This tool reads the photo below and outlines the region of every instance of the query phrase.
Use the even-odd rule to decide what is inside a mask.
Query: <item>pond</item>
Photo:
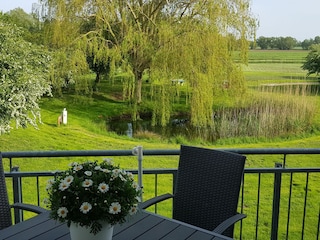
[[[280,136],[295,134],[302,131],[308,131],[310,127],[310,120],[313,116],[312,112],[305,114],[307,112],[313,110],[304,104],[300,104],[298,109],[291,109],[291,100],[287,101],[285,106],[283,102],[274,102],[271,98],[270,102],[261,99],[263,104],[259,101],[254,101],[246,107],[238,107],[232,108],[224,107],[215,111],[212,119],[214,124],[206,127],[195,127],[191,125],[190,117],[187,113],[183,114],[179,114],[171,118],[168,125],[164,127],[160,126],[152,126],[151,122],[151,112],[141,117],[144,120],[132,122],[130,116],[118,116],[107,121],[107,129],[120,135],[126,135],[130,137],[138,137],[147,138],[153,134],[168,138],[179,136],[192,140],[197,138],[208,141],[213,141],[220,139],[246,137],[263,137],[272,138]],[[294,83],[270,84],[260,85],[257,90],[275,93],[288,93],[298,96],[302,95],[309,96],[319,95],[320,91],[320,84],[315,82],[313,83]],[[269,120],[263,116],[278,116],[279,123]],[[284,107],[287,107],[286,113],[282,112]],[[283,113],[280,117],[279,113]]]
[[[151,116],[149,116],[139,121],[131,121],[130,118],[120,117],[113,118],[107,121],[107,129],[116,133],[119,135],[126,135],[130,137],[137,133],[146,131],[151,132],[158,134],[162,136],[169,137],[180,135],[188,137],[190,133],[189,130],[191,128],[189,118],[185,116],[172,117],[169,122],[170,122],[166,127],[158,126],[152,126]]]

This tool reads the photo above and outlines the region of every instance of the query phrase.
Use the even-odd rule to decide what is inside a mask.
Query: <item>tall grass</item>
[[[309,132],[313,128],[314,120],[317,110],[317,103],[316,99],[310,96],[312,89],[307,85],[295,86],[297,85],[286,85],[286,87],[280,89],[263,86],[251,91],[240,99],[232,106],[221,106],[216,108],[213,118],[213,125],[208,129],[194,129],[194,133],[209,141],[214,141],[224,139],[237,138],[270,139],[278,137],[286,137],[293,135]]]
[[[316,103],[308,97],[306,89],[302,93],[298,92],[292,92],[292,88],[288,88],[287,92],[279,93],[270,88],[266,91],[254,92],[241,103],[242,106],[230,109],[222,108],[215,119],[215,126],[220,138],[241,137],[247,136],[260,138],[261,137],[271,138],[304,132],[308,130],[312,123],[316,108]]]

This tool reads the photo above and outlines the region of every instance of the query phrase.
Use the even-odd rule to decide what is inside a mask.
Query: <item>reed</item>
[[[298,134],[309,130],[312,125],[316,110],[316,103],[314,99],[309,96],[310,90],[307,85],[299,88],[292,85],[282,89],[262,87],[257,91],[252,91],[248,96],[244,98],[233,107],[222,107],[216,111],[214,118],[214,125],[211,133],[217,133],[220,139],[240,137],[271,138],[293,134]]]

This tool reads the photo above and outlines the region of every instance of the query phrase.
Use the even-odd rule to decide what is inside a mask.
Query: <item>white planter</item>
[[[90,232],[90,228],[83,226],[85,227],[80,226],[80,225],[73,222],[72,221],[69,230],[70,228],[70,234],[71,240],[112,240],[113,230],[113,226],[107,223],[102,223],[102,230],[95,235],[91,233]]]

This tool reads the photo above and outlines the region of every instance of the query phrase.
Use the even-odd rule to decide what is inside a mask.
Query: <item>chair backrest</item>
[[[179,163],[178,172],[174,195],[173,206],[173,218],[211,231],[222,222],[237,213],[239,195],[243,174],[245,161],[246,157],[241,155],[229,152],[188,146],[181,146],[180,158]],[[224,231],[224,235],[233,237],[233,226]]]
[[[2,155],[0,151],[0,230],[12,225],[11,213],[10,208],[6,186],[3,164],[2,159]]]

